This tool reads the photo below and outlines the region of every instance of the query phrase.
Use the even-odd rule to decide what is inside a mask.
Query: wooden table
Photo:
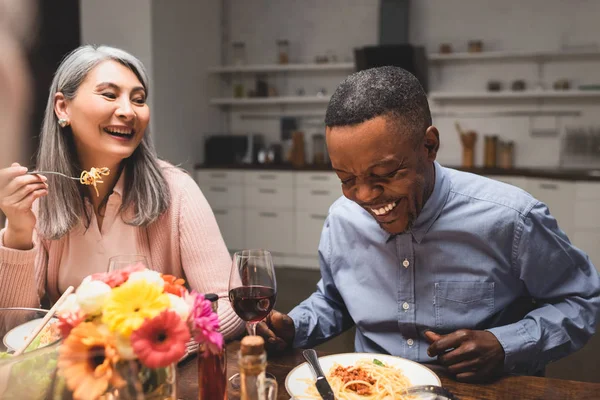
[[[449,377],[438,367],[430,366],[442,380],[442,384],[461,400],[499,399],[506,400],[517,399],[521,400],[534,399],[544,400],[591,399],[600,399],[600,384],[545,378],[525,376],[508,376],[487,384],[470,384],[457,382]],[[284,354],[275,356],[269,356],[267,371],[275,376],[279,385],[279,391],[278,400],[289,400],[290,396],[286,392],[284,384],[287,374],[296,366],[305,361],[300,350],[293,350]],[[195,356],[180,364],[178,368],[178,398],[185,400],[197,400],[197,367]],[[237,352],[239,348],[239,342],[233,342],[227,345],[227,355],[228,377],[238,371],[237,362]]]

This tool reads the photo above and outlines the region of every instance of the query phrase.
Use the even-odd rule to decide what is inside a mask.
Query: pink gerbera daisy
[[[145,320],[143,324],[131,334],[130,340],[134,352],[142,363],[149,368],[158,368],[165,367],[179,360],[186,353],[186,342],[191,338],[187,326],[177,313],[166,309],[154,318]]]
[[[217,354],[223,349],[223,337],[219,330],[219,324],[218,315],[212,311],[211,302],[205,299],[203,295],[199,294],[193,294],[193,306],[189,317],[192,327],[194,338],[198,343],[205,343],[204,357],[210,354]]]
[[[86,315],[80,310],[74,312],[72,311],[63,312],[58,315],[58,328],[63,339],[67,337],[70,333],[72,329],[78,325],[86,319]]]

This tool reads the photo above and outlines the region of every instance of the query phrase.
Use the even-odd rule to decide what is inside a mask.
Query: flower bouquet
[[[133,265],[124,269],[106,273],[95,274],[85,278],[75,293],[69,296],[58,313],[58,326],[64,340],[59,349],[57,368],[57,376],[62,383],[54,391],[66,391],[75,399],[133,398],[162,399],[175,398],[175,380],[174,376],[176,363],[186,354],[186,343],[192,338],[202,345],[203,356],[219,353],[223,346],[223,338],[219,330],[218,315],[211,309],[211,302],[201,294],[190,292],[184,287],[184,280],[149,270],[141,265]]]

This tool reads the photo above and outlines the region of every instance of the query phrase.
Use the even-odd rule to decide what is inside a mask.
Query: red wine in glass
[[[275,289],[268,287],[256,285],[252,286],[243,286],[234,288],[229,291],[229,299],[235,312],[242,320],[249,322],[259,322],[267,316],[274,306],[276,295]]]

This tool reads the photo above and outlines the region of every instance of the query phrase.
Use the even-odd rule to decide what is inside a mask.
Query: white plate
[[[9,351],[15,351],[23,345],[26,339],[36,328],[43,319],[42,317],[37,319],[31,320],[12,329],[7,333],[5,335],[3,339],[3,343]],[[49,324],[56,322],[57,321],[56,317],[49,320]]]
[[[419,363],[398,357],[388,355],[371,353],[343,353],[327,356],[319,357],[319,361],[323,371],[327,375],[331,367],[336,363],[346,367],[354,365],[360,359],[377,359],[388,365],[400,369],[413,385],[436,385],[441,386],[441,382],[438,376],[429,369]],[[314,382],[314,377],[307,363],[306,362],[294,368],[286,377],[285,386],[288,393],[292,396],[305,396],[309,384],[302,379],[308,379]]]

